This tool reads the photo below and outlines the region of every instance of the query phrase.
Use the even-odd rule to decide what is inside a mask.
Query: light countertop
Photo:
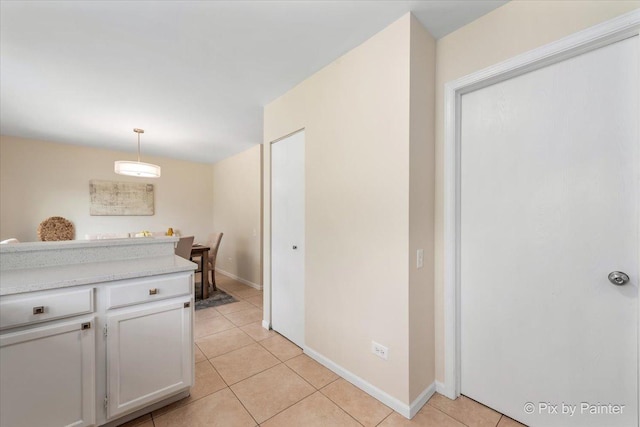
[[[0,245],[0,296],[44,290],[115,281],[127,279],[195,270],[197,265],[174,254],[177,237],[162,237],[158,238],[138,238],[99,240],[93,241],[37,242]]]
[[[21,293],[91,284],[141,277],[187,271],[193,271],[197,265],[185,259],[173,255],[169,256],[78,264],[0,271],[0,296]]]

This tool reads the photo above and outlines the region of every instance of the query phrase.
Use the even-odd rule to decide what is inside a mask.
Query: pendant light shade
[[[132,161],[115,161],[114,170],[116,174],[143,177],[147,177],[156,178],[161,176],[161,170],[160,166],[152,164],[142,162]]]
[[[116,174],[139,177],[157,178],[161,176],[161,167],[157,165],[148,163],[140,162],[140,134],[145,132],[143,129],[134,128],[133,131],[138,134],[138,154],[137,161],[115,161],[114,170]]]

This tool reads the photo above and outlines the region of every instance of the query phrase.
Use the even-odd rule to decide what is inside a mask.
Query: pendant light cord
[[[137,132],[137,140],[138,145],[137,150],[137,162],[140,163],[140,134],[145,132],[144,131],[143,129],[135,128],[133,130],[136,134]]]

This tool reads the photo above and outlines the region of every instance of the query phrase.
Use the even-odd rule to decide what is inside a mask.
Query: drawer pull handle
[[[44,314],[45,311],[44,306],[36,306],[38,307],[33,307],[33,313],[34,315],[39,314]]]
[[[158,289],[156,288],[152,288],[150,289],[149,290],[149,295],[154,295],[158,294]]]
[[[81,330],[86,330],[91,329],[91,322],[84,322],[86,323],[82,323],[81,328]]]
[[[190,306],[190,302],[185,302],[184,304],[184,308],[189,308]]]

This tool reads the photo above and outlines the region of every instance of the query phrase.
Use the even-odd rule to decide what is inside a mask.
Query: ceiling
[[[262,111],[264,106],[309,76],[384,28],[410,10],[435,37],[439,38],[502,5],[507,1],[133,1],[3,1],[0,6],[0,134],[127,151],[136,151],[135,126],[146,130],[141,139],[142,155],[154,155],[210,163],[226,158],[262,142]]]

